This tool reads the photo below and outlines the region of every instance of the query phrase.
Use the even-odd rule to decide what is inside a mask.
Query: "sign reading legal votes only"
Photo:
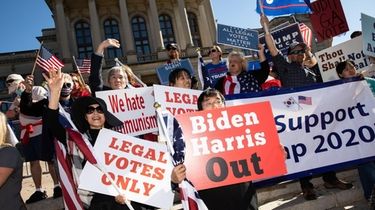
[[[153,107],[154,102],[153,89],[152,87],[147,87],[143,88],[125,89],[116,90],[102,91],[96,92],[96,96],[104,100],[106,103],[108,110],[112,113],[119,119],[123,122],[124,126],[120,131],[125,134],[128,134],[134,136],[152,132],[157,131],[157,124],[155,115],[155,111]]]
[[[162,110],[168,110],[172,115],[183,114],[187,112],[193,112],[197,110],[197,102],[199,95],[203,92],[200,90],[173,87],[160,85],[153,85],[154,89],[155,101],[156,102],[160,103]]]
[[[236,47],[244,49],[258,50],[258,31],[254,30],[240,28],[232,26],[217,24],[217,42],[220,44]]]
[[[244,105],[177,115],[176,117],[182,128],[186,145],[186,151],[185,164],[187,168],[187,177],[195,185],[198,190],[207,189],[239,183],[281,175],[286,173],[286,169],[284,155],[280,145],[273,116],[269,102],[261,102],[257,103]]]
[[[349,31],[349,29],[342,6],[340,0],[319,0],[311,3],[313,12],[310,16],[310,19],[317,36],[318,42],[323,41],[327,39],[343,33]]]
[[[94,154],[98,162],[105,170],[115,183],[122,193],[130,200],[154,206],[165,209],[171,209],[174,195],[171,189],[171,178],[172,164],[170,160],[170,156],[165,145],[136,138],[106,129],[102,129],[99,134],[94,149]],[[106,175],[105,175],[94,166],[87,162],[81,174],[79,188],[108,195],[116,196],[119,194],[112,185]]]

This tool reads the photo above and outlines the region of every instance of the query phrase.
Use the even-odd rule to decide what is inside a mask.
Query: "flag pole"
[[[144,87],[147,87],[147,85],[140,79],[131,71],[128,71],[125,67],[125,71],[127,72],[132,76],[133,76],[134,79]],[[117,58],[113,59],[115,60],[115,62],[119,64],[123,67],[126,66]]]
[[[33,75],[36,67],[37,60],[39,56],[40,51],[43,44],[43,41],[41,41],[39,50],[37,51],[36,58],[34,62],[34,64],[32,70],[31,75]]]
[[[264,12],[262,0],[258,0],[260,10],[261,14],[261,15],[265,15]],[[267,26],[264,22],[263,26],[264,24],[264,28],[265,34],[269,34],[268,23]]]
[[[82,82],[85,83],[84,81],[85,81],[80,71],[79,67],[76,62],[75,56],[72,56],[75,67],[76,65],[77,71],[80,77]]]

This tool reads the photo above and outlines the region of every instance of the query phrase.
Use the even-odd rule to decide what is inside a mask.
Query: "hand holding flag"
[[[64,67],[64,64],[56,57],[52,54],[42,45],[41,46],[36,60],[36,64],[45,71],[47,72],[51,69],[58,69]]]

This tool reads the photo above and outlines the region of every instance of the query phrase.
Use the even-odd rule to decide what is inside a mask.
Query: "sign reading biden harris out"
[[[94,149],[94,154],[98,162],[107,174],[105,174],[88,162],[86,164],[80,176],[80,183],[79,188],[108,195],[117,196],[118,193],[109,180],[107,175],[112,179],[121,193],[125,195],[127,199],[154,206],[165,209],[171,209],[174,195],[171,189],[171,178],[172,164],[170,160],[170,156],[165,145],[136,138],[106,129],[102,129],[99,134]]]
[[[330,170],[334,167],[338,168],[357,164],[363,160],[360,159],[374,158],[375,154],[375,100],[368,86],[365,81],[356,81],[344,83],[343,81],[339,80],[333,82],[325,83],[320,86],[303,87],[303,89],[297,89],[278,93],[280,94],[270,93],[261,97],[248,94],[243,94],[227,98],[226,105],[236,105],[266,101],[271,103],[273,113],[281,143],[285,148],[288,154],[287,161],[286,161],[288,174],[297,176],[306,172],[314,172],[319,173]]]
[[[187,177],[195,186],[199,190],[218,187],[281,175],[286,173],[284,155],[280,145],[270,106],[268,102],[263,102],[254,104],[195,112],[178,115],[176,117],[182,128],[186,145],[186,151],[185,164],[187,168]]]

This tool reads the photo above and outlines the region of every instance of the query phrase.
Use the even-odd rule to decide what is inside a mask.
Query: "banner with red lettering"
[[[96,92],[96,96],[103,99],[106,103],[108,110],[112,113],[118,118],[124,122],[124,126],[121,130],[122,133],[127,134],[134,136],[153,132],[157,130],[157,124],[155,115],[153,89],[152,87],[144,87],[146,88],[122,89],[118,90],[100,91]]]
[[[182,127],[186,146],[186,151],[185,164],[187,168],[187,178],[195,185],[198,190],[207,189],[255,180],[278,176],[286,173],[284,152],[281,148],[273,116],[269,102],[262,102],[252,104],[188,113],[175,116]]]
[[[172,165],[170,156],[165,145],[140,139],[127,135],[122,134],[108,129],[101,129],[94,147],[94,154],[98,162],[105,170],[114,181],[122,193],[127,199],[164,209],[171,209],[173,202],[174,194],[171,189],[171,177]],[[99,193],[115,196],[119,195],[106,176],[94,166],[87,162],[81,174],[79,188]]]
[[[340,0],[317,0],[317,1],[310,3],[313,11],[311,15],[310,14],[310,19],[317,36],[318,42],[320,42],[335,36],[343,33],[349,31],[349,29],[343,9]]]
[[[188,112],[193,112],[197,110],[197,100],[202,91],[198,90],[182,88],[168,86],[158,85],[153,85],[154,89],[155,102],[158,102],[161,106],[162,110],[166,110],[170,111],[172,115],[182,114]]]
[[[362,46],[362,35],[353,39],[347,41],[340,44],[323,50],[316,53],[315,54],[318,61],[319,69],[321,73],[324,82],[335,80],[339,79],[339,78],[336,72],[336,67],[337,63],[342,62],[349,59],[355,63],[355,66],[358,72],[361,72],[365,70],[369,69],[369,64],[370,64],[369,60],[363,51]]]

